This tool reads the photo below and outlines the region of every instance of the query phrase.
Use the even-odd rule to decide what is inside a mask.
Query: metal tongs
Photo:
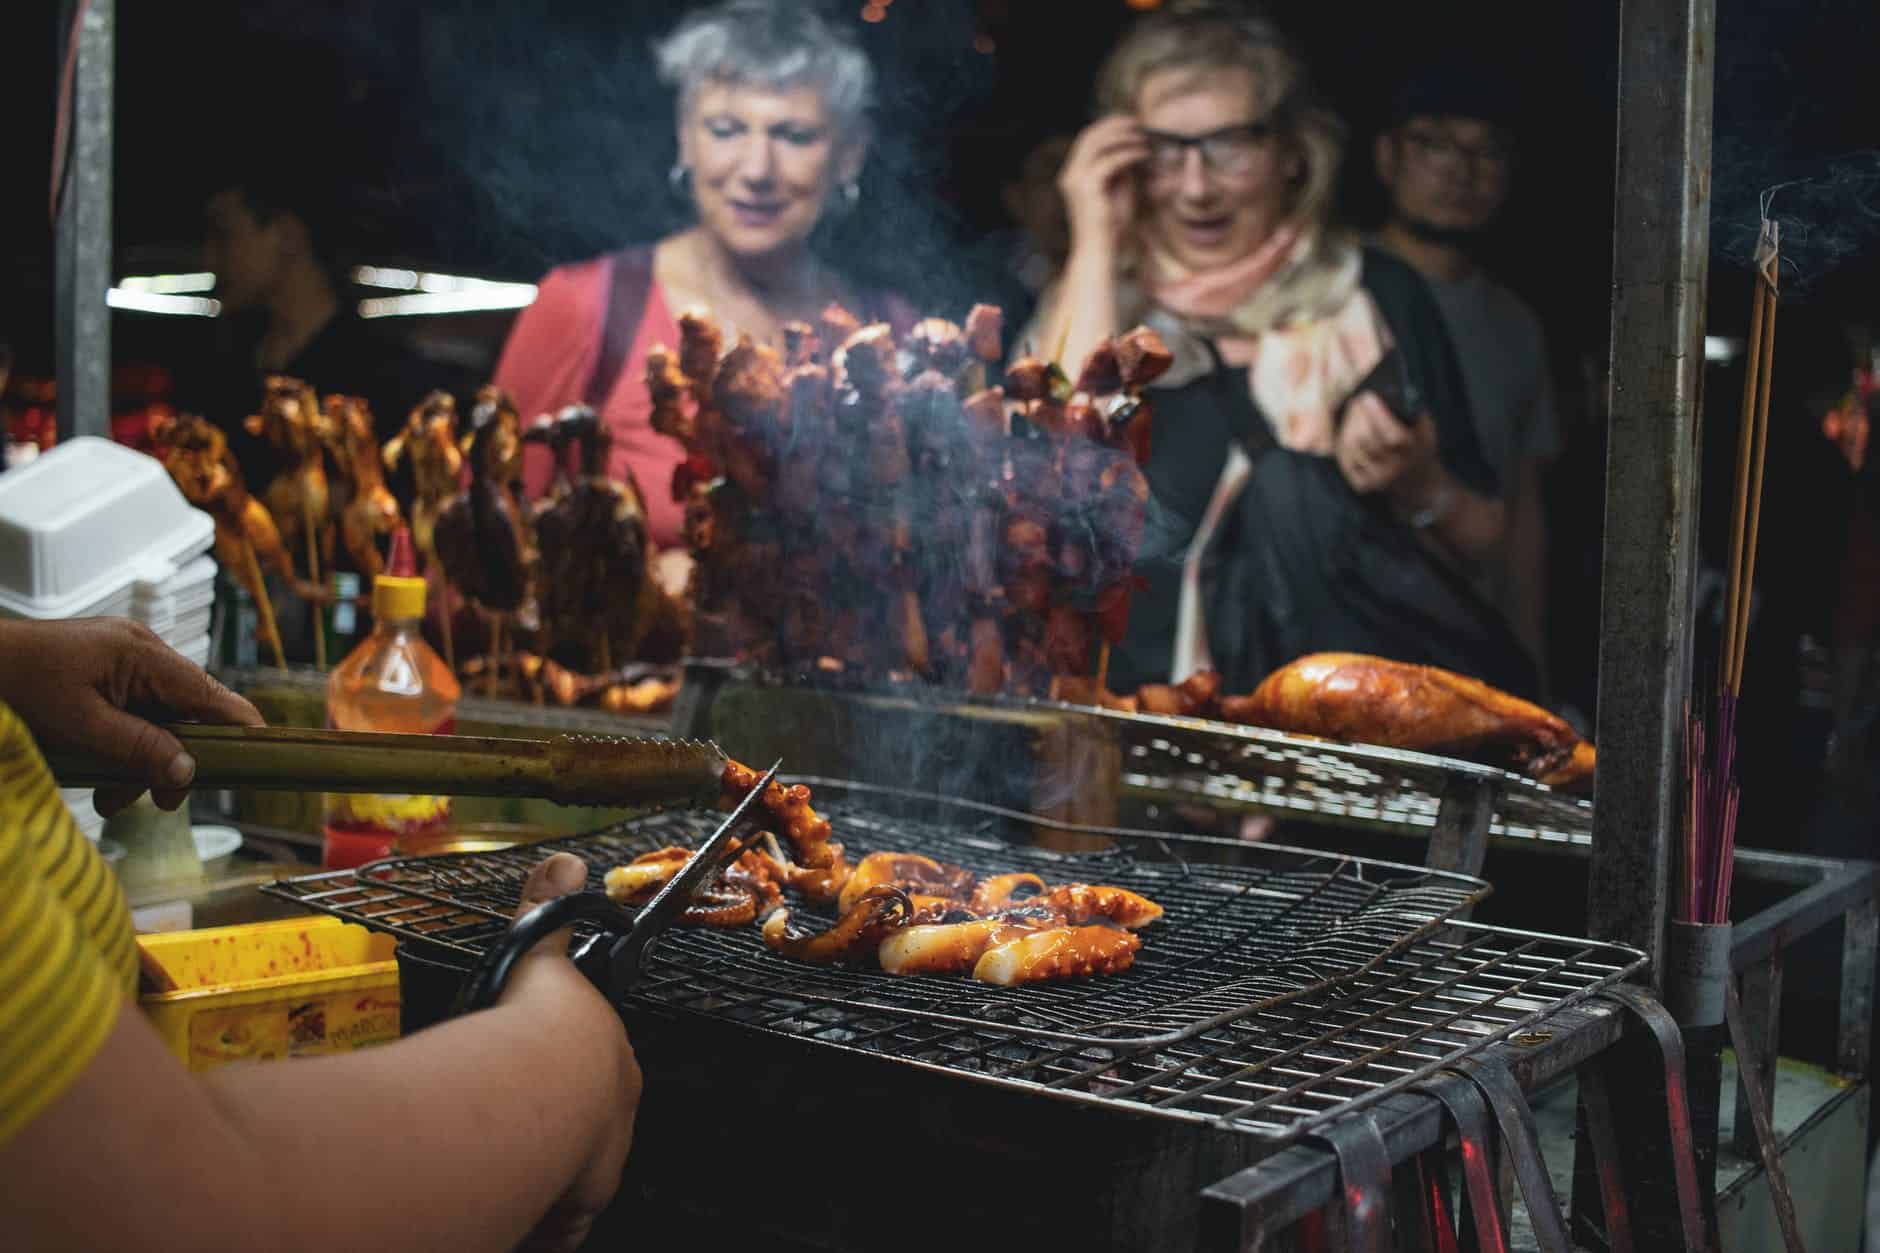
[[[752,811],[781,768],[781,759],[773,765],[670,881],[635,916],[602,892],[586,891],[562,896],[538,906],[515,921],[502,939],[484,953],[459,993],[454,1012],[459,1014],[489,1007],[499,998],[517,962],[544,938],[576,922],[596,923],[603,931],[576,956],[577,964],[611,1002],[616,1003],[638,983],[647,951],[690,902],[697,891],[748,846],[740,837],[753,824]]]
[[[538,739],[179,724],[166,727],[197,761],[194,786],[343,792],[532,797],[572,805],[670,804],[715,799],[726,756],[710,742],[621,736],[564,734]],[[47,758],[61,786],[78,787],[138,782],[116,763],[86,754],[53,752]]]

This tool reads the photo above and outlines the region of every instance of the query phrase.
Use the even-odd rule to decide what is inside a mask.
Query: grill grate
[[[1369,827],[1427,836],[1437,824],[1442,795],[1452,778],[1465,777],[1491,782],[1496,789],[1491,835],[1558,845],[1590,845],[1590,802],[1491,766],[1382,747],[1342,743],[1205,720],[1087,711],[1092,716],[1117,722],[1124,736],[1123,783],[1139,799],[1253,806],[1285,818],[1345,827]]]
[[[1007,990],[958,978],[906,978],[793,963],[766,951],[755,929],[675,928],[656,946],[633,1000],[1020,1088],[1291,1139],[1341,1111],[1376,1100],[1621,978],[1644,959],[1631,949],[1443,921],[1487,891],[1479,881],[1394,864],[1263,845],[1232,847],[1237,864],[1190,864],[1153,848],[1071,856],[1010,843],[1022,816],[929,797],[941,820],[885,811],[909,795],[855,785],[838,800],[824,781],[817,793],[853,856],[879,848],[912,848],[986,872],[1032,869],[1049,878],[1109,882],[1147,893],[1166,906],[1130,972],[1099,979]],[[358,876],[342,872],[280,882],[273,894],[411,939],[474,955],[503,930],[527,870],[549,851],[564,848],[586,857],[595,873],[650,848],[702,839],[717,821],[710,815],[664,813],[584,836],[509,850],[382,863]]]

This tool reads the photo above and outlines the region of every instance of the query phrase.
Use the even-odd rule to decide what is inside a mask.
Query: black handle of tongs
[[[495,945],[484,953],[459,992],[454,1012],[460,1014],[491,1007],[500,997],[518,961],[546,937],[577,922],[592,922],[616,936],[631,932],[634,917],[602,892],[587,891],[559,897],[539,905],[517,920]],[[605,994],[613,991],[604,984],[605,972],[587,968],[584,972]]]

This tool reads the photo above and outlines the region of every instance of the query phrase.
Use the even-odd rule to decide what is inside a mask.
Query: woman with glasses
[[[1142,320],[1158,328],[1178,359],[1155,393],[1154,451],[1145,470],[1155,495],[1129,637],[1111,661],[1123,684],[1176,680],[1211,665],[1238,691],[1304,651],[1346,648],[1446,666],[1522,691],[1534,681],[1519,647],[1468,584],[1468,565],[1497,544],[1504,522],[1496,484],[1476,445],[1452,352],[1429,294],[1405,265],[1368,249],[1330,220],[1344,127],[1310,95],[1302,62],[1270,24],[1223,3],[1178,2],[1137,22],[1108,59],[1096,89],[1100,117],[1078,137],[1060,180],[1071,222],[1072,252],[1028,336],[1033,348],[1074,364],[1100,339]]]

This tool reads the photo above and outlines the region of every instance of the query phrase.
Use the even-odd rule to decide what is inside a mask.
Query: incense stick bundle
[[[1685,755],[1687,775],[1683,838],[1685,864],[1679,887],[1681,917],[1688,921],[1715,924],[1729,921],[1736,824],[1740,800],[1736,758],[1737,716],[1743,677],[1757,557],[1773,362],[1774,333],[1778,303],[1779,236],[1774,222],[1765,217],[1759,242],[1741,413],[1724,622],[1716,675],[1717,687],[1708,719],[1687,709]]]

